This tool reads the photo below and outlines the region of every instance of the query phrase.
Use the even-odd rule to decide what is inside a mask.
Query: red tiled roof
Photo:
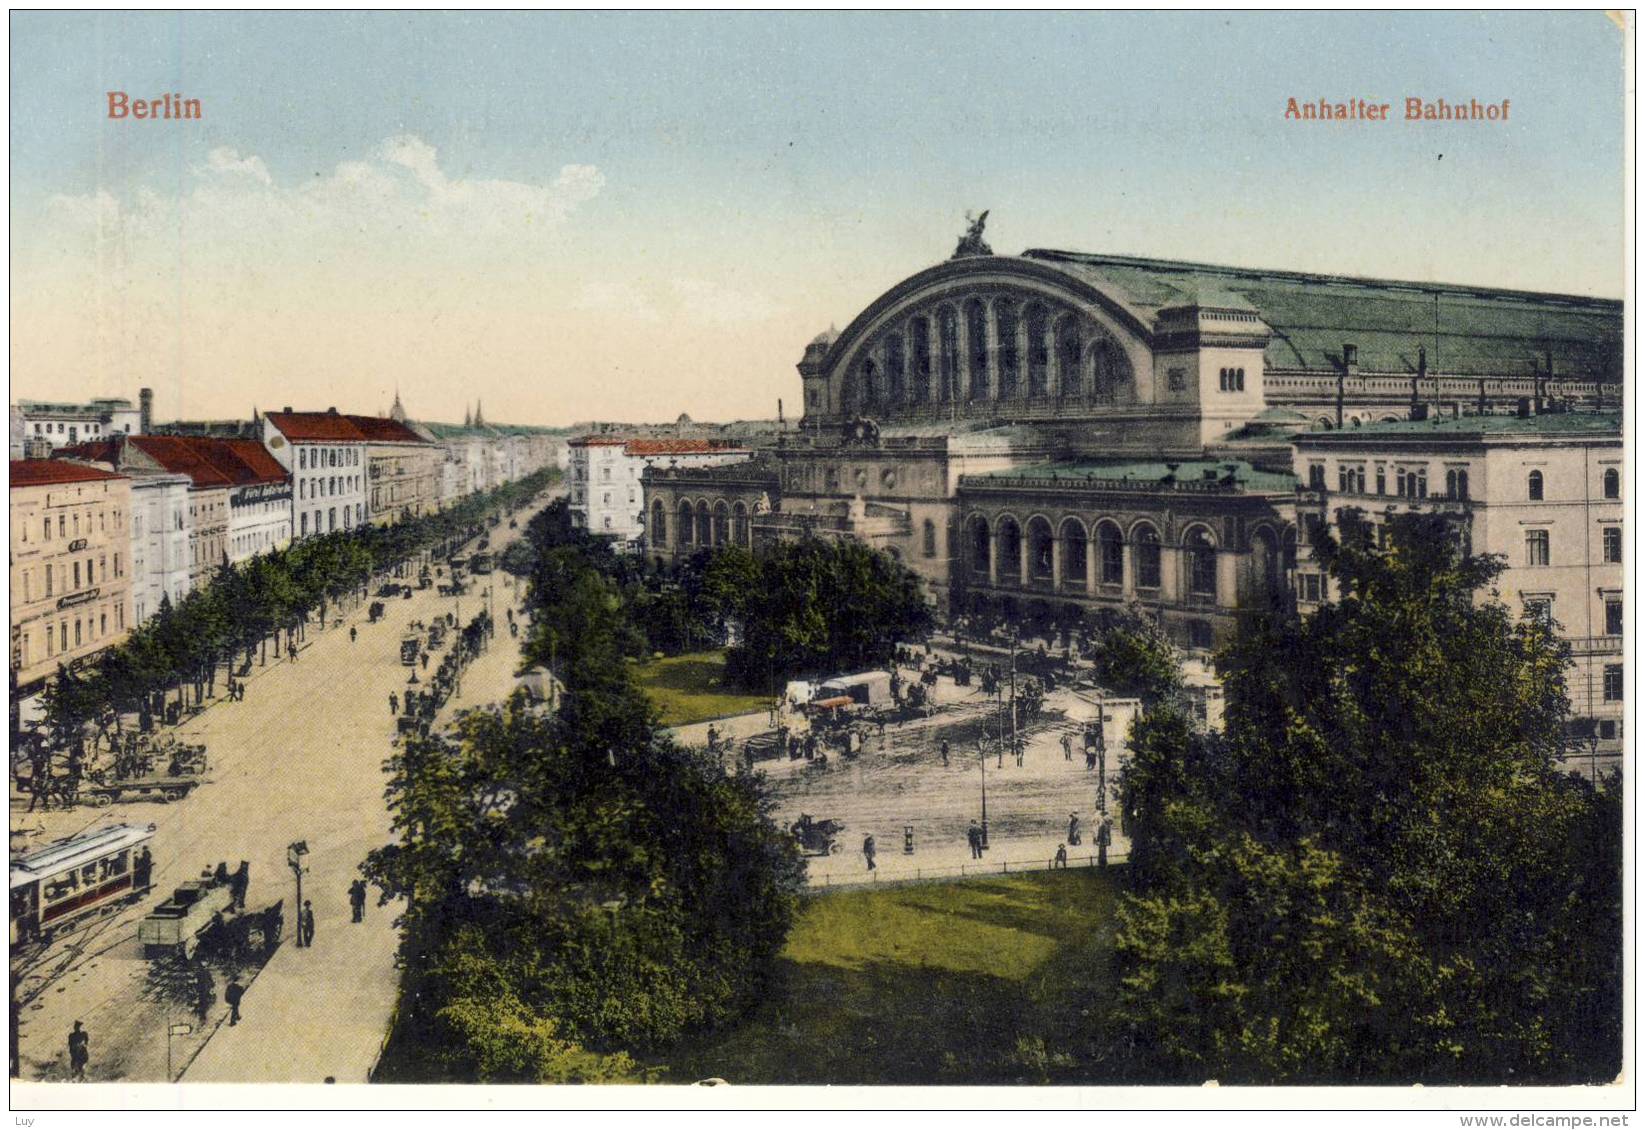
[[[264,417],[289,440],[295,442],[363,442],[366,438],[349,416],[328,412],[268,412]]]
[[[289,476],[287,471],[258,441],[246,439],[221,439],[201,437],[190,437],[200,454],[236,485],[243,485],[286,481]]]
[[[125,441],[161,465],[164,470],[189,475],[195,488],[214,488],[235,485],[234,479],[214,464],[197,445],[203,438],[160,435],[129,436]]]
[[[390,418],[351,415],[346,417],[361,433],[367,439],[380,442],[419,443],[427,442],[404,424]]]
[[[743,452],[749,449],[720,441],[697,439],[632,439],[625,442],[625,455],[651,455],[729,453]]]
[[[55,459],[10,461],[9,480],[11,489],[36,486],[64,484],[76,482],[125,479],[125,476],[78,463]]]

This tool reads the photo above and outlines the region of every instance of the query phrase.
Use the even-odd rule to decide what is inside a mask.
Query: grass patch
[[[1028,874],[1006,878],[837,892],[809,898],[786,946],[775,983],[755,1011],[735,1028],[688,1041],[662,1064],[664,1078],[677,1083],[716,1076],[740,1084],[982,1084],[1112,1082],[1093,1063],[1112,992],[1111,959],[1115,886],[1108,876],[1092,869]]]
[[[638,683],[659,711],[663,725],[675,726],[766,709],[770,703],[767,696],[740,692],[724,685],[725,653],[716,650],[687,654],[648,661],[637,665],[635,672]]]

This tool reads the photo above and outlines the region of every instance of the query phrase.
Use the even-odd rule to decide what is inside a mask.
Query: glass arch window
[[[1532,469],[1527,478],[1527,496],[1529,500],[1535,501],[1542,500],[1544,496],[1544,479],[1541,471]]]
[[[1217,596],[1216,555],[1215,548],[1208,534],[1201,528],[1191,532],[1185,543],[1187,559],[1189,590],[1192,595],[1213,597]]]
[[[1109,585],[1118,585],[1123,583],[1123,539],[1119,528],[1110,522],[1103,522],[1098,529],[1099,557],[1099,579],[1101,583]],[[1154,556],[1157,563],[1157,546]]]
[[[1136,584],[1138,588],[1157,589],[1161,588],[1161,545],[1158,533],[1150,526],[1145,525],[1138,530],[1134,537]]]

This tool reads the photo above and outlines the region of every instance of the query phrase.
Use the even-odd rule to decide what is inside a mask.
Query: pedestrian
[[[1024,767],[1025,742],[1021,737],[1014,739],[1013,743],[1016,767]]]
[[[356,641],[357,637],[357,628],[351,625],[349,633],[349,637],[352,645]]]
[[[357,923],[363,922],[363,915],[367,893],[367,886],[363,879],[356,878],[349,887],[349,897],[352,914],[352,922]]]
[[[426,672],[429,660],[429,655],[427,651],[421,653],[420,657],[422,669]]]
[[[971,850],[971,857],[979,860],[982,856],[982,842],[981,829],[974,819],[970,824],[967,833],[968,843]]]
[[[399,711],[399,700],[396,693],[390,691],[389,699],[391,710],[391,715],[398,715]]]
[[[1072,738],[1071,734],[1065,732],[1061,738],[1060,743],[1064,752],[1065,761],[1072,761]]]
[[[1067,845],[1063,844],[1059,844],[1052,865],[1052,869],[1066,869],[1067,865]]]
[[[1092,771],[1096,769],[1097,757],[1097,753],[1094,747],[1088,746],[1085,751],[1086,763],[1085,767],[1087,771]]]
[[[89,1058],[89,1035],[83,1027],[82,1021],[76,1020],[67,1041],[71,1079],[75,1081],[84,1081],[86,1068]]]
[[[133,889],[140,891],[146,890],[150,885],[150,878],[152,871],[152,857],[149,850],[145,845],[136,855],[133,862]]]
[[[198,1019],[203,1022],[208,1015],[212,1004],[215,1000],[214,982],[210,972],[204,964],[195,965],[194,975],[195,979],[196,1011]]]
[[[941,743],[941,757],[943,765],[947,768],[950,764],[950,748],[948,739],[944,739]]]
[[[1081,837],[1081,828],[1079,819],[1076,813],[1070,813],[1068,827],[1068,832],[1067,843],[1074,845],[1078,845],[1082,842]]]
[[[245,990],[238,982],[236,976],[231,978],[224,992],[224,998],[231,1011],[229,1021],[230,1026],[237,1025],[240,1018],[239,1007]]]
[[[305,948],[312,948],[315,929],[314,916],[310,900],[305,900],[298,918],[299,945]]]
[[[249,882],[249,861],[242,860],[237,868],[230,877],[231,903],[232,909],[236,911],[244,911]]]
[[[865,837],[863,842],[862,851],[866,861],[867,870],[871,872],[876,869],[875,859],[876,847],[874,836],[870,834]]]

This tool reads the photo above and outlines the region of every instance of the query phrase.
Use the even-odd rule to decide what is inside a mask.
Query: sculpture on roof
[[[983,239],[983,232],[990,210],[984,210],[979,216],[973,217],[969,211],[965,214],[969,229],[959,238],[953,258],[970,256],[989,256],[993,254],[992,249]]]
[[[879,425],[873,420],[860,414],[843,422],[843,439],[845,443],[875,446],[879,445]]]

